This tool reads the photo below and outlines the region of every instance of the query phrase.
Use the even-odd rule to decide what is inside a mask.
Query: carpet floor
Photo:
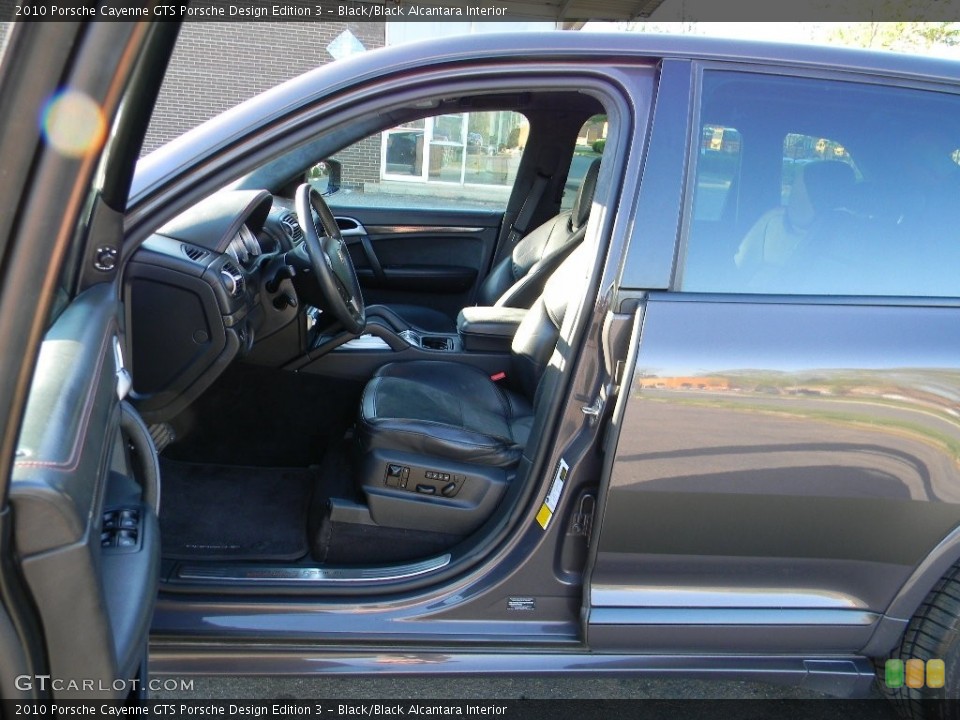
[[[164,557],[179,559],[225,560],[229,559],[286,561],[299,559],[308,553],[307,518],[311,493],[317,481],[317,468],[267,468],[188,463],[161,459],[162,489],[160,523]]]

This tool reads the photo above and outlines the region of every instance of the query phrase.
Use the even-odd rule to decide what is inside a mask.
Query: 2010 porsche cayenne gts
[[[960,694],[958,623],[960,539],[960,322],[956,204],[960,182],[960,72],[955,64],[923,58],[697,39],[567,33],[456,38],[372,52],[316,70],[261,95],[135,162],[177,26],[145,23],[15,24],[0,72],[0,193],[0,410],[2,414],[0,688],[7,699],[43,695],[13,683],[16,676],[132,678],[158,672],[384,672],[402,658],[421,672],[604,672],[759,678],[855,697],[878,681],[901,700]],[[907,660],[928,664],[923,687],[896,681]],[[80,150],[68,142],[83,116],[94,119]]]

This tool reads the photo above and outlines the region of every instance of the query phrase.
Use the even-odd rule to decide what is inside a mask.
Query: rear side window
[[[742,73],[708,72],[704,77],[696,163],[688,196],[692,198],[684,231],[685,241],[676,286],[683,291],[764,294],[951,297],[960,295],[956,269],[960,260],[960,225],[953,217],[960,195],[960,98],[951,94],[825,80]]]

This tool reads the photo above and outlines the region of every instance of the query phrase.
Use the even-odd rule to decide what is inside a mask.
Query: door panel
[[[26,598],[15,622],[20,644],[30,656],[30,675],[49,677],[50,683],[20,683],[22,694],[35,698],[123,697],[135,689],[129,681],[145,670],[146,634],[157,585],[159,540],[154,508],[146,503],[129,455],[122,410],[118,319],[120,314],[115,264],[95,260],[119,257],[123,206],[156,89],[177,29],[176,24],[124,23],[14,24],[9,42],[19,61],[2,65],[5,145],[23,146],[28,166],[7,168],[4,184],[11,224],[0,224],[0,379],[0,443],[5,461],[0,469],[0,505],[3,604],[14,591]],[[41,107],[50,111],[46,133],[72,132],[69,98],[93,104],[111,135],[105,150],[91,133],[88,145],[67,153],[58,144],[37,135]],[[136,448],[140,468],[155,460],[155,450],[141,439]],[[0,657],[14,658],[6,628],[0,625]],[[126,510],[122,529],[116,513],[105,523],[104,511]],[[128,110],[114,123],[121,101]],[[32,641],[46,647],[34,652]]]
[[[460,309],[470,304],[491,262],[503,214],[491,211],[467,211],[353,208],[337,207],[334,212],[343,231],[368,304],[413,304],[435,308],[455,318]]]
[[[945,339],[960,337],[960,320],[954,308],[712,301],[661,294],[647,302],[642,338],[623,414],[590,590],[591,645],[698,651],[855,652],[865,645],[894,595],[925,556],[960,523],[960,427],[954,407],[960,394],[960,362]]]
[[[51,675],[57,679],[102,679],[104,688],[111,688],[115,678],[134,679],[141,665],[157,586],[159,559],[159,531],[153,506],[147,505],[128,451],[129,438],[122,432],[116,345],[118,339],[116,287],[102,283],[79,296],[50,329],[42,345],[24,419],[10,490],[15,520],[15,538],[24,575],[43,624]],[[91,690],[53,687],[55,698],[92,696]],[[152,445],[139,443],[138,450],[147,462],[154,460]],[[106,694],[123,698],[124,689]]]

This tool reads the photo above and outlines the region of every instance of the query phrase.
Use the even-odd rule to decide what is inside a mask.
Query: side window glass
[[[587,120],[579,131],[571,164],[565,184],[560,209],[564,211],[572,209],[580,184],[589,167],[594,159],[601,157],[605,147],[608,131],[608,121],[606,115],[596,115]]]
[[[943,93],[815,79],[713,71],[705,73],[694,173],[689,181],[690,208],[685,215],[684,244],[675,285],[679,291],[800,295],[960,297],[960,284],[952,270],[960,261],[960,226],[953,217],[960,197],[960,114],[960,97]]]
[[[332,158],[340,164],[340,190],[326,199],[331,207],[389,207],[415,209],[447,209],[458,210],[481,209],[505,210],[529,133],[529,124],[524,115],[510,111],[484,112],[444,114],[408,122],[364,139],[345,149]],[[325,187],[327,183],[320,168],[310,181]]]

